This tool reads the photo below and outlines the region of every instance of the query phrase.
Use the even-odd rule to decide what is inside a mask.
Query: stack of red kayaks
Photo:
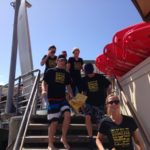
[[[141,26],[132,30],[131,31],[126,33],[124,37],[123,44],[123,46],[125,50],[130,52],[131,53],[135,54],[143,58],[148,58],[146,57],[150,55],[150,23],[146,23]]]
[[[123,76],[121,75],[125,74],[125,72],[120,70],[117,70],[119,69],[115,66],[115,62],[111,59],[105,55],[103,54],[99,56],[96,58],[96,65],[98,69],[108,75]]]
[[[131,26],[118,32],[114,35],[112,43],[107,44],[104,48],[103,54],[97,57],[96,61],[96,65],[99,69],[101,71],[105,73],[106,74],[118,76],[122,76],[145,59],[150,56],[150,23],[146,23],[144,22]]]
[[[121,71],[123,68],[123,71],[126,71],[130,69],[134,66],[132,63],[128,62],[126,62],[126,59],[124,50],[119,47],[115,44],[113,43],[109,43],[111,44],[107,44],[104,48],[103,53],[105,55],[111,59],[115,62],[115,66],[118,66],[116,67],[121,68]]]

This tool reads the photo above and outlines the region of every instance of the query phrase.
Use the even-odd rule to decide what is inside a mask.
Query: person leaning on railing
[[[103,143],[102,139],[107,136],[109,143],[110,149],[113,150],[134,150],[133,146],[132,137],[134,140],[135,145],[138,147],[138,150],[144,150],[144,146],[142,141],[140,137],[138,128],[133,118],[129,116],[122,115],[120,112],[120,102],[119,97],[113,94],[111,94],[107,96],[106,101],[106,106],[107,116],[102,119],[99,126],[98,131],[98,133],[96,139],[96,144],[99,150],[104,150]]]

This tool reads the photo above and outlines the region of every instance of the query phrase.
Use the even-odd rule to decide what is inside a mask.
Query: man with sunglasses
[[[48,150],[56,150],[55,146],[54,145],[54,138],[56,131],[59,119],[63,114],[64,118],[62,125],[62,132],[61,141],[66,149],[70,149],[70,146],[68,145],[67,138],[67,132],[69,127],[70,121],[70,107],[66,99],[66,88],[71,99],[73,96],[73,95],[71,87],[71,79],[69,74],[65,69],[64,67],[66,63],[66,59],[63,55],[59,55],[57,61],[57,66],[54,68],[48,69],[45,74],[42,84],[42,90],[44,94],[47,94],[49,106],[48,104],[48,113],[47,117],[49,124],[48,131],[49,139]]]
[[[103,137],[107,137],[109,142],[109,146],[110,150],[134,150],[134,148],[132,140],[133,139],[139,150],[144,150],[144,146],[141,140],[139,135],[139,131],[137,126],[135,122],[132,117],[126,116],[121,114],[120,111],[120,102],[119,98],[115,95],[113,94],[111,94],[107,96],[106,101],[106,106],[107,116],[102,119],[99,127],[97,136],[96,141],[97,146],[99,150],[104,150],[103,141]]]

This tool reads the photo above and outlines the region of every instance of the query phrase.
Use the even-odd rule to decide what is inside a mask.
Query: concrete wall
[[[142,122],[146,131],[150,138],[150,135],[150,97],[150,57],[148,57],[148,58],[134,68],[126,74],[121,78],[119,80],[122,86],[125,93],[133,105],[139,118],[140,118],[140,122]]]

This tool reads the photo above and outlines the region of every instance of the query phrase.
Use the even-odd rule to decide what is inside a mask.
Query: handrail
[[[136,110],[135,109],[129,100],[128,101],[129,97],[128,99],[126,94],[125,96],[125,93],[122,87],[117,78],[114,79],[117,81],[117,84],[119,88],[122,95],[124,96],[125,100],[124,100],[129,109],[131,114],[135,120],[137,124],[137,126],[138,126],[140,130],[145,143],[147,143],[147,145],[150,145],[150,141],[149,138],[150,140],[149,136],[144,128],[144,127],[141,121],[140,122],[140,117],[136,114]]]
[[[21,122],[19,130],[17,136],[13,149],[14,150],[21,150],[23,145],[24,140],[26,133],[29,122],[32,112],[36,97],[38,90],[38,88],[37,88],[40,78],[40,70],[38,70],[38,75],[36,76],[35,81],[33,85],[33,86],[29,99],[27,106],[25,110],[24,115]]]

